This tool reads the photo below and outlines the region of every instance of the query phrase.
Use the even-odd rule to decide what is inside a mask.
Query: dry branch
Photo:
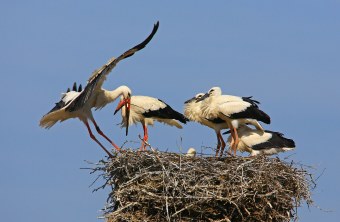
[[[301,167],[297,167],[292,163],[286,163],[277,158],[270,158],[262,156],[253,158],[231,157],[217,159],[212,157],[201,157],[191,158],[176,153],[146,152],[139,153],[130,151],[120,154],[107,162],[103,161],[94,168],[92,172],[99,172],[106,182],[101,188],[108,186],[112,188],[108,198],[105,214],[107,222],[126,221],[259,221],[289,221],[297,218],[297,209],[303,202],[312,203],[310,192],[312,181],[309,173]]]

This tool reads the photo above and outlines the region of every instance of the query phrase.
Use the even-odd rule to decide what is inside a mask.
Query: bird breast
[[[164,108],[166,105],[161,101],[155,98],[146,96],[132,96],[131,99],[130,113],[129,124],[130,125],[140,122],[144,123],[148,125],[153,125],[154,122],[153,119],[144,117],[143,113],[144,114],[150,111],[153,111]],[[126,120],[125,111],[125,106],[122,107],[122,112],[121,112],[123,120],[122,123],[124,127],[125,125]]]
[[[189,120],[199,122],[201,119],[202,112],[201,111],[201,102],[197,103],[194,101],[195,102],[191,102],[185,105],[184,110],[184,114]]]

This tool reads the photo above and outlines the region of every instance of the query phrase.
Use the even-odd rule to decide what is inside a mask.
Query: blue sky
[[[106,200],[107,190],[93,193],[89,186],[96,177],[80,167],[89,167],[85,160],[96,162],[105,156],[102,150],[88,137],[86,129],[78,120],[69,120],[48,130],[38,128],[39,119],[60,99],[60,94],[76,81],[85,84],[92,71],[145,38],[156,21],[160,20],[160,29],[147,47],[130,58],[122,61],[110,75],[104,86],[108,90],[127,84],[135,95],[147,95],[160,98],[179,111],[183,111],[183,102],[199,92],[204,92],[214,86],[220,86],[225,94],[253,97],[261,102],[261,108],[271,116],[273,122],[265,128],[282,132],[288,137],[295,140],[297,147],[295,151],[281,157],[293,154],[291,160],[314,167],[316,176],[325,170],[312,194],[317,206],[333,212],[328,213],[313,207],[299,209],[300,221],[335,221],[339,218],[340,156],[337,140],[339,134],[340,60],[340,2],[335,0],[325,1],[216,1],[212,2],[184,1],[177,3],[161,3],[157,1],[133,1],[126,3],[105,0],[99,1],[48,1],[36,0],[28,1],[4,0],[1,5],[0,16],[1,39],[0,44],[0,63],[2,78],[0,90],[2,97],[1,114],[0,197],[0,220],[8,222],[21,221],[96,221]],[[159,124],[149,130],[150,143],[162,150],[178,151],[181,146],[185,151],[188,147],[215,146],[216,141],[214,131],[194,123],[189,123],[181,130]],[[116,124],[120,122],[120,116],[112,116],[116,103],[94,114],[103,131],[119,145],[127,141],[138,141],[137,136],[143,132],[141,126],[131,127],[128,138]],[[129,146],[140,146],[130,142]],[[110,146],[100,138],[105,145]]]

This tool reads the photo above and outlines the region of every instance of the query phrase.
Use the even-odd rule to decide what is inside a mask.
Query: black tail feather
[[[295,143],[294,140],[286,138],[283,133],[267,130],[264,131],[270,133],[273,135],[271,140],[277,141],[275,142],[279,144],[277,145],[283,147],[293,148],[295,147]]]
[[[257,120],[264,122],[262,123],[270,124],[271,122],[270,116],[261,110],[260,109],[256,109],[258,110],[258,118]]]
[[[257,103],[258,104],[260,104],[260,102],[256,100],[250,99],[253,97],[251,96],[249,97],[242,97],[243,100],[250,103],[254,106],[258,107]]]
[[[81,92],[82,90],[82,85],[80,84],[78,88],[78,92]]]
[[[77,91],[77,85],[75,81],[72,88],[73,91]]]

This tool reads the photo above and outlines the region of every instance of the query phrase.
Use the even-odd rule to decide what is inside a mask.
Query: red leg
[[[217,141],[218,142],[217,145],[215,157],[219,157],[218,156],[220,150],[221,144],[219,136],[219,135],[216,131]]]
[[[218,136],[221,142],[221,150],[220,157],[224,156],[223,155],[224,150],[226,145],[224,140],[219,130]]]
[[[232,147],[234,143],[234,139],[232,135],[231,140],[231,142],[230,142],[228,151],[226,152],[230,155],[232,155],[231,150],[232,152]]]
[[[230,149],[233,150],[235,142],[234,128],[231,123],[227,121],[228,126],[230,130],[231,136],[232,137],[230,145]],[[230,154],[232,155],[231,152]]]
[[[85,124],[87,128],[91,138],[96,142],[98,143],[96,144],[99,144],[102,149],[107,153],[110,158],[113,158],[114,157],[101,143],[97,140],[93,134],[87,121],[85,121],[84,124]]]
[[[140,151],[146,151],[146,142],[148,142],[148,130],[146,125],[142,123],[144,135],[142,144],[140,148]]]
[[[233,146],[234,154],[236,157],[236,153],[239,142],[239,137],[238,136],[237,129],[235,128],[233,128],[234,134],[235,139],[233,140],[235,140],[233,145],[234,147]]]
[[[102,132],[97,124],[94,119],[92,121],[95,126],[96,129],[98,133],[102,136],[113,145],[115,149],[119,152],[120,150],[120,148],[111,140]]]

